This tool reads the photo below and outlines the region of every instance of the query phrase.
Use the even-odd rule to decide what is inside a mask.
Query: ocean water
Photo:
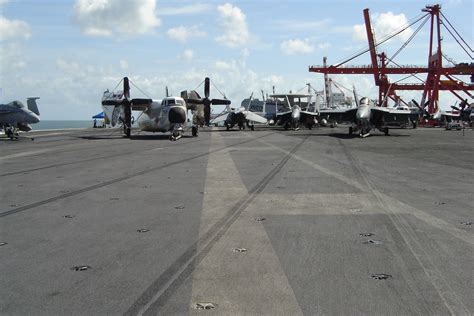
[[[41,130],[59,129],[80,128],[89,128],[93,127],[93,120],[41,120],[40,122],[31,125],[34,131]],[[98,120],[97,124],[101,124],[101,121]]]

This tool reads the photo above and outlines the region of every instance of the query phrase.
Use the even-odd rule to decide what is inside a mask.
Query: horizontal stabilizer
[[[214,124],[215,124],[226,120],[229,114],[230,113],[226,113],[226,114],[221,115],[215,118],[209,123]]]
[[[250,111],[247,111],[245,116],[247,120],[260,123],[267,123],[267,119],[261,116]]]

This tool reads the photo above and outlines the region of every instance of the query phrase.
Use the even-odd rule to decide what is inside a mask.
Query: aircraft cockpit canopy
[[[25,108],[24,104],[22,102],[18,101],[13,101],[11,102],[7,105],[18,108],[22,109],[20,108]]]
[[[165,106],[181,105],[185,105],[185,103],[183,99],[173,98],[165,98],[164,100],[163,98],[162,105]]]

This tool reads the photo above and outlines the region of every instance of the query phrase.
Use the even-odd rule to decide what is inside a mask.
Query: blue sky
[[[166,85],[174,95],[182,90],[196,88],[206,76],[237,105],[253,91],[259,97],[260,89],[270,94],[273,84],[278,92],[296,91],[309,82],[318,90],[323,90],[323,75],[308,72],[308,66],[322,63],[323,56],[327,56],[330,64],[340,61],[368,45],[358,25],[363,25],[363,9],[369,7],[376,37],[381,37],[421,14],[426,1],[342,1],[214,1],[206,2],[184,1],[122,0],[0,0],[0,82],[2,103],[15,99],[24,100],[29,96],[41,96],[40,105],[43,119],[86,119],[100,111],[100,99],[104,90],[113,88],[125,74],[140,88],[153,98],[163,98]],[[473,2],[469,0],[441,0],[442,10],[466,41],[473,47]],[[426,65],[428,45],[428,27],[426,25],[396,59],[397,63]],[[371,76],[340,76],[333,78],[349,88],[354,82],[360,94],[375,97],[377,92]],[[445,30],[443,43],[445,54],[457,62],[472,62]],[[393,54],[411,34],[407,33],[378,49]],[[442,93],[440,106],[447,108],[456,101],[449,93]],[[358,65],[370,63],[370,55],[366,54],[350,62]],[[414,97],[419,100],[419,93],[401,93],[407,101]],[[144,96],[136,89],[132,89],[132,96]],[[220,97],[219,92],[212,88],[211,96]]]

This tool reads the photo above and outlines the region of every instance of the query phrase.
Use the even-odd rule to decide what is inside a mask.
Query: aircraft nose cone
[[[295,119],[299,119],[300,113],[300,111],[298,110],[293,110],[292,114],[292,118]]]
[[[370,116],[370,113],[368,108],[366,107],[362,107],[358,109],[357,112],[356,116],[358,120],[369,120]]]
[[[40,122],[39,116],[34,113],[30,113],[31,117],[30,119],[30,123],[32,123],[32,124]]]
[[[185,123],[186,117],[186,115],[185,110],[179,107],[174,107],[169,109],[169,119],[170,123],[175,124],[181,124]]]

